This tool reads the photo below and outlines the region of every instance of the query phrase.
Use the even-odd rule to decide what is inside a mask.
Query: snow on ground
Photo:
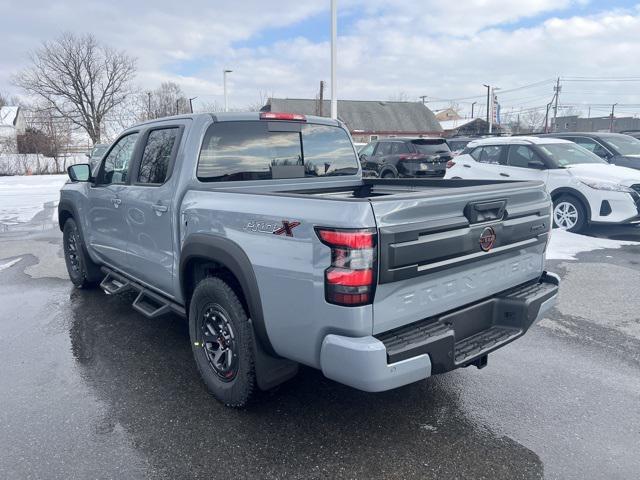
[[[21,176],[0,177],[0,223],[8,224],[29,222],[38,212],[43,211],[43,205],[48,202],[57,202],[59,198],[59,191],[69,177],[65,174],[61,175]]]
[[[640,245],[640,242],[626,241],[606,239],[577,234],[558,229],[554,229],[551,234],[551,239],[547,251],[546,259],[561,260],[575,260],[578,253],[602,249],[616,249],[626,245]]]

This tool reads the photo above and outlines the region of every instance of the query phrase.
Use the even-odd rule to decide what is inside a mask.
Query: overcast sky
[[[447,99],[456,99],[467,110],[474,100],[483,105],[484,83],[501,87],[503,108],[524,109],[545,105],[552,98],[554,77],[566,77],[561,95],[561,104],[594,104],[592,115],[604,115],[609,108],[605,104],[620,103],[620,113],[640,113],[640,87],[640,73],[637,60],[640,50],[640,3],[614,0],[452,0],[339,0],[338,98],[388,100],[402,92],[413,101],[426,94],[433,108],[445,105]],[[79,33],[92,32],[105,44],[125,50],[138,59],[138,72],[135,82],[143,89],[155,88],[164,80],[178,81],[187,95],[208,102],[222,100],[222,68],[233,69],[229,81],[230,105],[239,108],[258,101],[260,91],[283,97],[315,97],[320,79],[330,80],[329,43],[329,0],[249,0],[237,1],[189,0],[185,2],[116,0],[98,2],[83,0],[0,0],[2,31],[0,53],[0,92],[18,93],[9,78],[25,64],[28,51],[65,30]],[[625,78],[625,81],[579,81],[576,77]],[[514,91],[509,90],[531,84],[537,85]]]

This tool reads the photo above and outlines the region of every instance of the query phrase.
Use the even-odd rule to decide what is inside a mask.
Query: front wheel
[[[382,174],[381,178],[386,179],[391,179],[396,178],[395,174],[391,171],[387,171]]]
[[[65,261],[68,273],[71,280],[74,285],[79,288],[89,288],[95,286],[101,278],[100,267],[92,261],[86,251],[78,226],[73,218],[66,219],[63,229],[63,246]]]
[[[197,366],[203,380],[215,398],[229,407],[242,407],[248,402],[255,388],[255,359],[253,349],[253,332],[244,308],[234,291],[225,281],[216,277],[203,279],[197,286],[191,298],[189,313],[189,329],[192,348]]]
[[[553,219],[554,227],[573,232],[578,232],[584,229],[587,223],[586,211],[581,201],[574,197],[569,195],[562,195],[554,201],[553,214]]]

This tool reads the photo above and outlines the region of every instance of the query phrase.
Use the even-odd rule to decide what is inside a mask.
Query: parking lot
[[[237,411],[223,407],[209,395],[193,364],[186,324],[179,317],[167,316],[150,321],[130,308],[131,298],[75,289],[68,280],[62,255],[60,232],[52,225],[52,208],[45,208],[30,223],[17,225],[0,235],[0,471],[4,478],[581,478],[635,478],[640,468],[640,319],[637,286],[640,279],[640,245],[578,253],[577,260],[550,260],[547,268],[560,274],[563,281],[558,307],[521,339],[491,355],[486,369],[463,369],[383,394],[367,394],[325,379],[320,372],[303,367],[296,378],[273,391],[261,394],[248,408]],[[634,228],[590,230],[591,236],[640,241],[640,232]]]

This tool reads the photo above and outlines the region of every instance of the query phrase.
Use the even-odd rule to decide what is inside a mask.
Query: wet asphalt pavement
[[[132,298],[74,289],[66,277],[58,230],[49,228],[50,211],[38,217],[47,220],[0,234],[0,479],[164,478],[503,478],[632,479],[640,476],[640,246],[582,253],[577,261],[549,261],[549,269],[563,276],[559,306],[522,338],[491,355],[486,369],[465,368],[383,394],[362,393],[328,380],[318,372],[304,367],[296,378],[273,391],[260,394],[251,406],[239,411],[224,408],[207,393],[192,360],[186,323],[175,315],[149,321],[130,307]],[[639,229],[598,230],[591,234],[640,241]]]

